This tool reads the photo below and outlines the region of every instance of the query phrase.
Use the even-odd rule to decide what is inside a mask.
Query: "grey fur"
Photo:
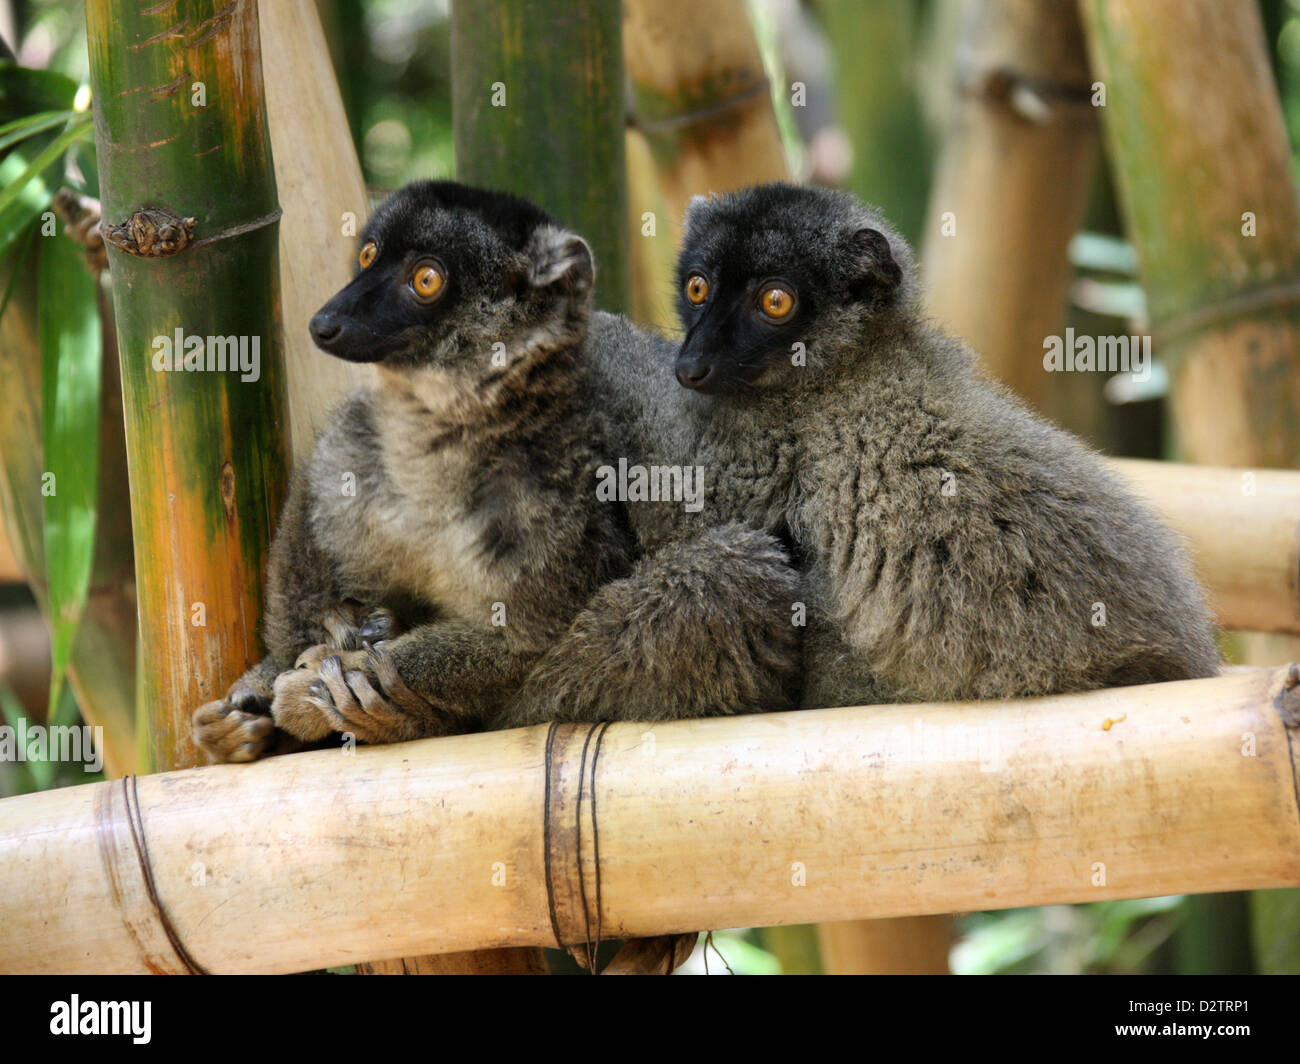
[[[712,276],[714,291],[702,312],[682,301],[685,340],[677,353],[666,340],[597,314],[586,348],[615,408],[659,461],[701,463],[710,483],[703,512],[688,516],[671,507],[632,507],[642,541],[683,542],[703,527],[736,520],[774,534],[787,544],[807,578],[803,705],[811,707],[916,700],[1008,697],[1214,675],[1218,666],[1211,620],[1181,544],[1083,445],[980,375],[966,346],[923,319],[910,249],[884,220],[842,192],[778,185],[749,189],[720,199],[692,201],[680,263],[682,280],[698,268]],[[780,327],[738,325],[755,305],[760,284],[777,277],[799,286],[799,313]],[[673,356],[721,367],[716,394],[699,394],[670,386]],[[793,365],[789,351],[796,340],[804,345],[807,365]],[[676,657],[689,670],[688,652]]]

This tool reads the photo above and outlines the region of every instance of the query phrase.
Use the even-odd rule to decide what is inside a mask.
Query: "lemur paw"
[[[268,754],[275,744],[275,722],[270,715],[271,703],[259,692],[236,682],[225,698],[207,703],[195,711],[192,720],[192,733],[194,741],[204,752],[212,763],[245,762],[256,760]]]
[[[330,732],[350,734],[363,743],[376,744],[403,741],[435,734],[428,725],[433,712],[428,702],[410,690],[400,677],[388,654],[378,647],[341,653],[325,647],[313,647],[303,653],[295,670],[283,673],[276,679],[272,712],[278,726],[305,740],[319,739]]]
[[[279,674],[274,681],[271,714],[277,727],[306,742],[312,742],[323,738],[336,730],[327,692],[314,665],[299,664],[297,668]],[[299,660],[316,650],[323,650],[327,653],[336,653],[327,647],[309,648]]]

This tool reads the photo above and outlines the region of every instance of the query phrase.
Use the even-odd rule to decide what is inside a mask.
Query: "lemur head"
[[[482,374],[578,341],[591,312],[594,265],[588,244],[532,203],[516,197],[445,181],[420,181],[397,190],[376,209],[360,236],[357,271],[352,281],[331,298],[310,321],[310,332],[318,348],[349,361],[378,363],[397,372],[429,368]]]
[[[675,366],[681,385],[706,394],[793,385],[862,349],[863,329],[884,327],[899,311],[910,308],[915,285],[910,250],[890,225],[847,193],[778,183],[752,187],[719,198],[693,198],[687,212],[683,245],[678,261],[679,315],[686,333]]]

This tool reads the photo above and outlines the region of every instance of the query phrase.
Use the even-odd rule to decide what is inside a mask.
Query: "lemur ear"
[[[588,290],[594,285],[595,271],[593,256],[589,246],[582,237],[571,231],[546,225],[534,234],[528,246],[529,264],[528,281],[535,288],[546,288],[561,284],[574,291]]]
[[[868,226],[856,230],[848,240],[861,278],[880,289],[892,291],[900,285],[903,275],[902,268],[895,259],[888,237],[879,230]]]

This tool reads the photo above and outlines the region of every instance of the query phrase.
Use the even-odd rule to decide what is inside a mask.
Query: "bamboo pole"
[[[464,181],[514,192],[534,200],[590,241],[596,264],[596,300],[603,309],[620,313],[628,307],[630,278],[623,63],[618,0],[575,5],[566,0],[540,0],[524,5],[498,0],[454,0],[451,12],[453,122],[458,177]],[[517,974],[545,972],[541,954],[518,951],[505,959]],[[501,958],[462,957],[465,971],[499,970]]]
[[[669,217],[659,233],[674,243],[688,200],[695,194],[722,193],[748,185],[790,178],[759,49],[743,0],[717,0],[708,6],[707,25],[701,26],[699,5],[686,0],[625,0],[623,42],[632,93],[633,121],[652,151]]]
[[[1189,461],[1233,466],[1287,468],[1300,463],[1300,205],[1293,180],[1287,137],[1256,4],[1195,0],[1081,0],[1088,45],[1097,78],[1107,85],[1107,103],[1101,110],[1128,232],[1136,247],[1159,357],[1169,365],[1172,378],[1172,413],[1182,457]]]
[[[917,38],[918,6],[910,0],[880,0],[866,5],[858,0],[825,0],[816,8],[824,20],[834,66],[833,88],[843,125],[854,147],[848,185],[862,201],[877,205],[906,238],[915,244],[922,229],[935,153],[922,113],[917,72],[920,56]]]
[[[292,451],[295,462],[305,460],[330,411],[347,393],[370,382],[372,373],[369,367],[325,355],[313,345],[306,325],[325,300],[350,280],[355,264],[356,239],[369,213],[366,188],[314,0],[276,0],[262,5],[259,16],[263,52],[276,58],[265,65],[266,104],[276,183],[283,212],[279,228],[279,272]]]
[[[819,943],[826,971],[836,974],[869,975],[949,975],[948,959],[952,936],[949,917],[940,915],[923,918],[884,919],[868,922],[856,922],[819,925]]]
[[[1229,629],[1300,633],[1300,472],[1232,469],[1137,460],[1113,460],[1110,465],[1176,531],[1186,538],[1198,575],[1207,588],[1220,625]]]
[[[361,963],[357,965],[357,974],[374,975],[542,975],[548,974],[543,954],[538,949],[518,947],[426,955],[412,958]]]
[[[1061,333],[1070,273],[1067,246],[1083,217],[1098,140],[1097,118],[1089,101],[1089,75],[1081,28],[1073,7],[1051,0],[989,0],[967,3],[956,58],[956,100],[937,164],[921,256],[933,311],[953,332],[970,339],[990,372],[1036,406],[1042,406],[1048,383],[1041,363],[1044,337]]]
[[[89,0],[87,24],[98,158],[122,373],[143,659],[140,692],[149,762],[167,767],[200,760],[189,733],[193,708],[218,696],[261,655],[257,637],[263,563],[284,487],[286,427],[277,301],[277,207],[264,109],[255,0],[188,0],[149,6]],[[217,354],[213,340],[234,338],[246,364],[217,369],[190,371],[180,367],[196,336],[201,346],[200,364]],[[174,363],[160,359],[180,339]]]
[[[286,972],[410,953],[493,949],[605,937],[645,937],[709,926],[761,926],[1300,884],[1300,666],[1200,680],[1015,701],[877,706],[609,727],[594,759],[587,726],[544,727],[271,759],[248,766],[216,766],[11,798],[0,803],[0,970],[8,972],[139,972],[183,969],[144,884],[147,868],[162,912],[194,966],[217,972]]]
[[[6,529],[0,524],[0,582],[6,583],[25,582],[25,576],[13,551]]]
[[[618,0],[593,0],[577,6],[569,0],[532,0],[527,5],[505,0],[453,0],[451,12],[452,86],[456,165],[460,180],[516,193],[531,198],[590,241],[596,263],[596,296],[599,307],[617,313],[626,310],[629,278],[625,157],[624,83]]]

